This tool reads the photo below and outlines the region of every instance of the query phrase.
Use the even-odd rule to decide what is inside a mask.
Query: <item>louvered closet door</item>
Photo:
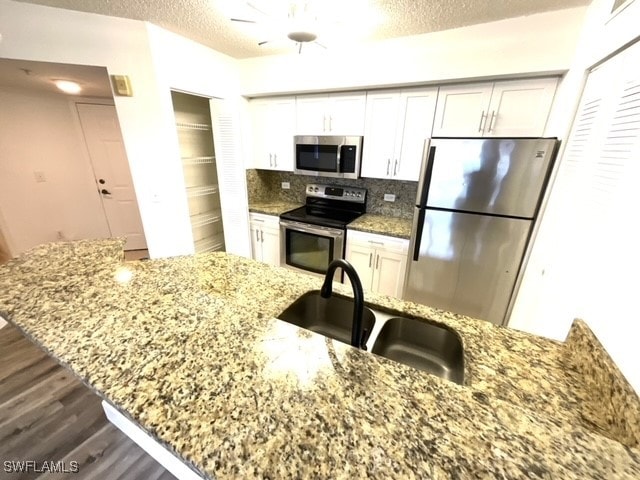
[[[600,148],[592,163],[591,176],[586,187],[586,208],[590,215],[590,222],[586,226],[592,248],[597,252],[589,266],[591,283],[585,302],[585,315],[600,323],[610,322],[611,316],[621,317],[636,314],[637,278],[640,265],[640,184],[640,71],[636,66],[640,64],[640,43],[632,47],[598,69],[607,74],[609,84],[606,88],[610,93],[604,114],[605,120],[600,131]]]
[[[216,163],[219,182],[221,208],[223,219],[226,252],[251,258],[251,245],[249,235],[249,227],[246,182],[242,156],[240,125],[237,111],[228,100],[211,99],[211,107],[215,145]]]
[[[540,243],[547,252],[545,278],[538,315],[564,322],[576,317],[582,317],[592,326],[604,325],[616,316],[637,315],[637,307],[631,304],[637,296],[637,277],[640,266],[639,210],[640,204],[640,71],[633,66],[640,64],[640,44],[636,44],[603,64],[590,73],[558,171],[536,243]]]

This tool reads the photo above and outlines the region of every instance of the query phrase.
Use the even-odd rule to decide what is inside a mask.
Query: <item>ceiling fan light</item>
[[[293,41],[301,43],[311,42],[317,39],[317,34],[307,31],[294,31],[289,33],[288,33],[287,37]]]

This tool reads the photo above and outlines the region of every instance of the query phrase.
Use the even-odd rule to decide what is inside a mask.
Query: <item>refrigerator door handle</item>
[[[436,147],[429,144],[429,140],[426,139],[423,154],[422,171],[421,171],[416,203],[419,208],[425,208],[427,203],[429,189],[433,170],[436,151]]]
[[[418,261],[419,257],[423,230],[426,213],[424,209],[419,209],[417,219],[417,225],[414,225],[413,232],[415,232],[414,242],[413,261]]]

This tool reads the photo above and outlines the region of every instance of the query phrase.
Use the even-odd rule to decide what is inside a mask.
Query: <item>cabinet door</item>
[[[250,103],[251,127],[251,137],[253,152],[252,167],[259,169],[273,169],[273,154],[271,151],[270,139],[267,130],[269,123],[269,113],[270,105],[268,100],[252,100]]]
[[[275,228],[263,225],[260,238],[262,245],[262,261],[268,264],[279,266],[280,264],[280,247],[279,228]]]
[[[383,93],[367,94],[365,129],[361,173],[361,177],[378,178],[390,178],[392,171],[392,165],[395,146],[396,130],[400,101],[400,92],[387,92]]]
[[[404,278],[406,269],[407,254],[400,253],[389,251],[382,249],[377,249],[375,253],[375,260],[373,278],[373,291],[377,293],[395,297],[402,298]]]
[[[283,98],[272,101],[269,110],[268,125],[264,126],[270,138],[274,169],[281,171],[293,171],[294,167],[294,144],[293,138],[295,134],[296,122],[296,116],[295,99],[291,98]]]
[[[366,99],[366,95],[362,93],[360,94],[333,94],[329,96],[327,110],[327,132],[336,135],[364,135]]]
[[[392,178],[400,180],[418,181],[423,153],[425,140],[431,137],[432,133],[438,90],[437,88],[418,90],[407,90],[400,92],[399,105],[398,125],[396,131],[395,151],[392,168]]]
[[[362,244],[349,239],[347,234],[347,242],[345,258],[348,262],[352,264],[358,275],[361,281],[363,288],[370,291],[372,287],[373,271],[373,265],[375,250],[371,246]]]
[[[328,133],[328,122],[326,113],[328,97],[325,93],[321,95],[308,95],[296,97],[296,131],[298,135],[322,135]]]
[[[492,94],[488,120],[485,129],[485,136],[509,137],[520,136],[538,137],[543,135],[545,126],[547,121],[558,82],[558,78],[545,78],[502,82],[496,82]]]
[[[251,221],[250,225],[251,243],[251,247],[252,259],[259,261],[263,261],[262,250],[262,244],[260,236],[261,228],[261,224],[260,224]]]
[[[493,83],[482,83],[478,84],[444,87],[439,89],[433,132],[433,136],[475,137],[482,136],[486,124]]]

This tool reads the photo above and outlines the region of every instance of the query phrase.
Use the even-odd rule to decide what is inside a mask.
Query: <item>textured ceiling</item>
[[[41,92],[54,93],[67,96],[54,85],[54,80],[70,80],[79,83],[82,89],[79,95],[89,97],[113,98],[109,77],[106,68],[102,67],[74,65],[66,64],[18,60],[0,59],[0,87],[9,87]]]
[[[236,58],[243,58],[296,51],[295,45],[285,37],[290,25],[286,25],[288,8],[295,2],[287,0],[250,0],[252,4],[267,15],[262,14],[241,0],[43,0],[17,0],[24,2],[147,21],[201,43]],[[312,4],[322,25],[316,27],[319,42],[330,48],[341,41],[353,41],[364,42],[437,31],[566,8],[587,5],[592,0],[327,0],[301,2]],[[258,20],[258,25],[229,21],[229,17]],[[368,29],[357,28],[367,23],[369,18],[373,26]],[[270,40],[266,45],[258,46],[258,41]]]

